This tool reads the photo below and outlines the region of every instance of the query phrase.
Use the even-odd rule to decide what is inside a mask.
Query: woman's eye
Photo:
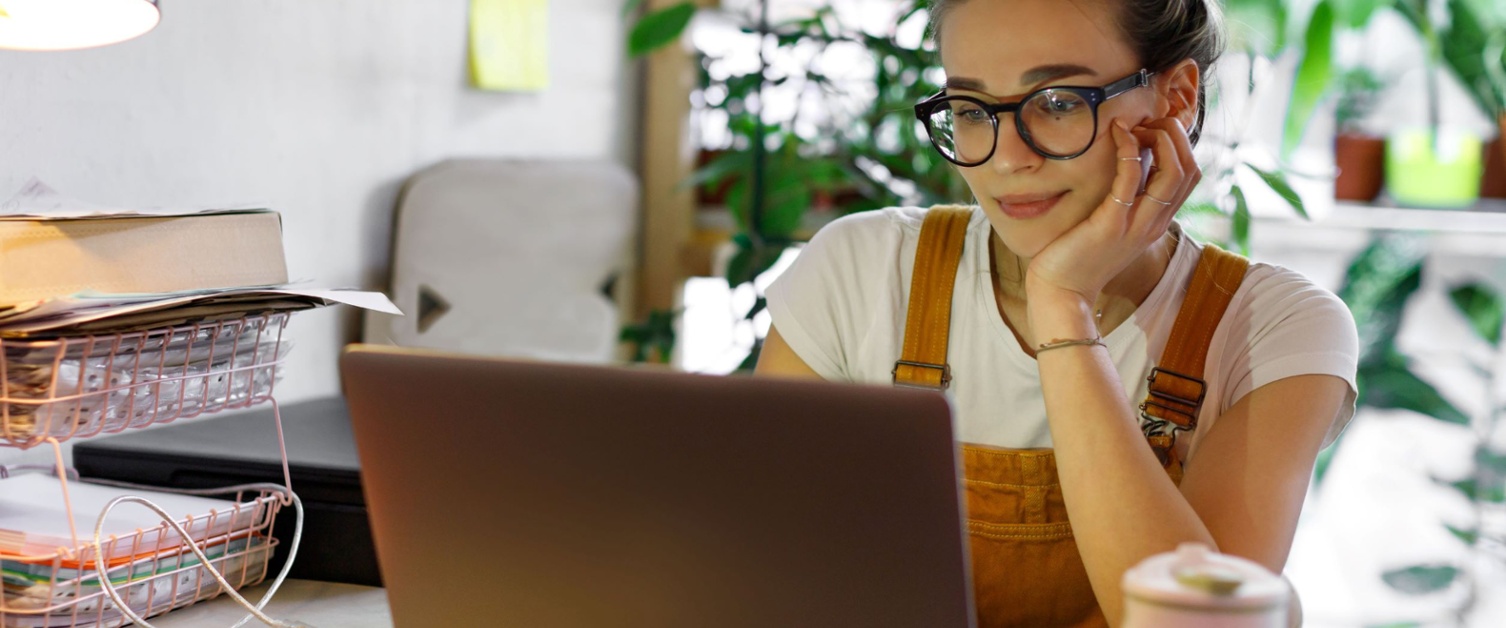
[[[984,110],[975,105],[964,103],[953,106],[953,116],[958,121],[972,124],[987,123],[989,116]]]
[[[1034,99],[1033,107],[1042,113],[1054,115],[1061,115],[1077,113],[1085,109],[1086,103],[1078,98],[1067,98],[1049,95],[1043,95]]]

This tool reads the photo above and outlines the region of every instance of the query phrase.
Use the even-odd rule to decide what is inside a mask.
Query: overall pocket
[[[973,584],[979,628],[1023,626],[1064,626],[1077,625],[1098,614],[1098,607],[1068,523],[996,524],[971,519],[967,522],[973,568]]]

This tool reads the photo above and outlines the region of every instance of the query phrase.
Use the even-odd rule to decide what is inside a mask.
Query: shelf
[[[1341,202],[1334,206],[1333,211],[1327,215],[1309,222],[1295,216],[1256,218],[1257,222],[1280,224],[1309,224],[1316,227],[1355,230],[1370,230],[1415,231],[1480,235],[1506,234],[1506,199],[1483,199],[1471,209],[1459,210],[1405,208],[1381,204],[1368,204]]]

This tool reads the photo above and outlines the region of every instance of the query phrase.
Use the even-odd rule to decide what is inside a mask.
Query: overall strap
[[[965,242],[967,228],[972,216],[972,208],[964,206],[935,206],[928,211],[923,222],[916,253],[908,304],[905,333],[901,359],[897,361],[892,374],[896,385],[938,390],[947,389],[951,379],[947,356],[953,288]]]
[[[1209,244],[1204,247],[1183,304],[1179,311],[1160,362],[1150,373],[1148,395],[1140,406],[1143,428],[1152,447],[1174,481],[1180,483],[1182,468],[1174,450],[1176,432],[1195,430],[1206,391],[1205,370],[1207,353],[1214,333],[1235,293],[1242,282],[1249,264],[1248,259]]]

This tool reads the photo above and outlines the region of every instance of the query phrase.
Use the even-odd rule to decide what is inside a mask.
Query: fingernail
[[[1116,119],[1114,123],[1120,130],[1128,132],[1128,128],[1122,120]]]

